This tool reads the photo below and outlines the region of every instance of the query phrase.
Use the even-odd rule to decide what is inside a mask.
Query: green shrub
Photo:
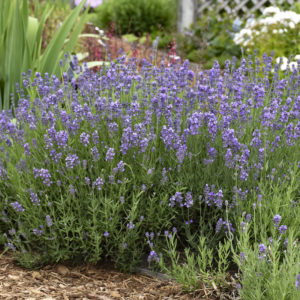
[[[110,29],[112,23],[113,24],[115,32],[119,34],[125,34],[132,33],[139,36],[145,33],[163,29],[166,30],[171,30],[176,22],[176,12],[174,15],[174,7],[176,7],[176,0],[154,0],[150,1],[146,0],[137,0],[133,1],[129,0],[108,0],[95,9],[96,13],[93,20],[94,23],[105,29]]]

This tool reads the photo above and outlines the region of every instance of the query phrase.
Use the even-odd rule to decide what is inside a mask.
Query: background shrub
[[[129,0],[108,0],[95,9],[96,15],[94,15],[93,22],[103,29],[110,29],[112,24],[114,24],[114,29],[117,34],[125,34],[132,33],[140,37],[144,33],[149,33],[155,30],[166,30],[168,31],[176,27],[176,0],[154,0],[150,1],[144,0],[137,0],[133,1]]]

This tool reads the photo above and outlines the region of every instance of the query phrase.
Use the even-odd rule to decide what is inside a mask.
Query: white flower
[[[274,16],[275,18],[281,21],[287,20],[291,20],[292,21],[296,24],[298,24],[300,21],[300,14],[298,14],[292,11],[284,11],[279,13]]]
[[[274,29],[273,32],[275,34],[279,33],[278,32],[278,30]]]
[[[270,7],[265,8],[263,12],[263,15],[274,14],[281,12],[279,11],[281,10],[277,7],[270,6]]]
[[[281,70],[284,71],[287,69],[287,64],[282,64],[280,67]]]
[[[268,28],[265,26],[263,26],[261,30],[261,32],[265,33],[268,32]]]
[[[295,28],[295,24],[293,22],[289,22],[289,26],[292,30],[293,29]]]
[[[241,30],[240,33],[241,36],[248,35],[248,36],[252,36],[252,30],[245,28]]]
[[[299,54],[295,56],[295,60],[297,61],[300,60],[300,54]]]
[[[180,59],[180,56],[172,55],[170,55],[170,58],[176,60],[176,61],[180,61],[181,57]]]
[[[277,17],[276,19],[276,15],[273,17],[267,17],[263,19],[261,19],[259,23],[265,25],[271,25],[275,24],[279,21]]]
[[[280,29],[277,31],[281,34],[284,32],[283,29]]]
[[[243,43],[244,39],[242,37],[238,36],[239,37],[235,37],[233,40],[235,44],[239,44],[238,45]]]

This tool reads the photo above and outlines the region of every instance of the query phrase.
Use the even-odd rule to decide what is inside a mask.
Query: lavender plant
[[[25,74],[23,80],[26,91],[19,90],[20,100],[13,119],[12,111],[2,111],[0,115],[0,172],[1,212],[0,229],[4,237],[6,248],[14,251],[20,263],[29,267],[62,260],[93,262],[109,257],[122,270],[132,271],[137,263],[147,259],[149,263],[157,263],[166,246],[164,231],[176,233],[177,248],[188,248],[192,251],[200,250],[198,236],[207,237],[207,254],[211,250],[221,259],[216,264],[218,271],[224,274],[230,263],[228,237],[231,242],[233,255],[239,248],[240,217],[244,211],[248,212],[247,223],[256,198],[255,221],[260,199],[265,199],[267,210],[259,216],[259,222],[248,241],[263,242],[262,235],[270,229],[266,212],[288,218],[289,204],[299,209],[299,179],[295,177],[299,167],[300,107],[299,82],[299,68],[285,73],[283,79],[279,77],[279,64],[274,64],[271,57],[264,56],[262,62],[256,57],[243,59],[239,67],[227,60],[225,69],[221,70],[217,62],[211,70],[195,73],[189,67],[189,63],[154,66],[144,59],[139,72],[135,60],[121,56],[117,61],[102,67],[98,74],[78,66],[76,59],[73,64],[75,76],[71,78],[65,73],[61,82],[54,76],[35,74],[33,81],[30,74]],[[281,184],[280,179],[292,184],[292,189],[281,190],[276,201],[271,200],[275,190],[266,188],[269,182]],[[282,223],[281,231],[293,230],[293,240],[298,238],[299,220]],[[297,161],[296,170],[291,176],[288,172]]]
[[[238,266],[241,273],[240,295],[245,299],[299,299],[299,273],[300,263],[299,234],[300,222],[298,217],[299,213],[299,190],[300,186],[299,179],[299,167],[297,163],[285,176],[277,180],[273,177],[271,181],[259,186],[260,190],[258,197],[251,197],[249,203],[253,205],[247,209],[252,213],[244,214],[236,220],[241,224],[237,228],[237,246],[234,252],[234,259]]]

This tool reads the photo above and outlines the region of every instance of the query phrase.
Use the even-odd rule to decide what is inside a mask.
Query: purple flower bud
[[[247,214],[246,217],[246,221],[248,224],[251,220],[251,216],[252,218],[251,214]]]

